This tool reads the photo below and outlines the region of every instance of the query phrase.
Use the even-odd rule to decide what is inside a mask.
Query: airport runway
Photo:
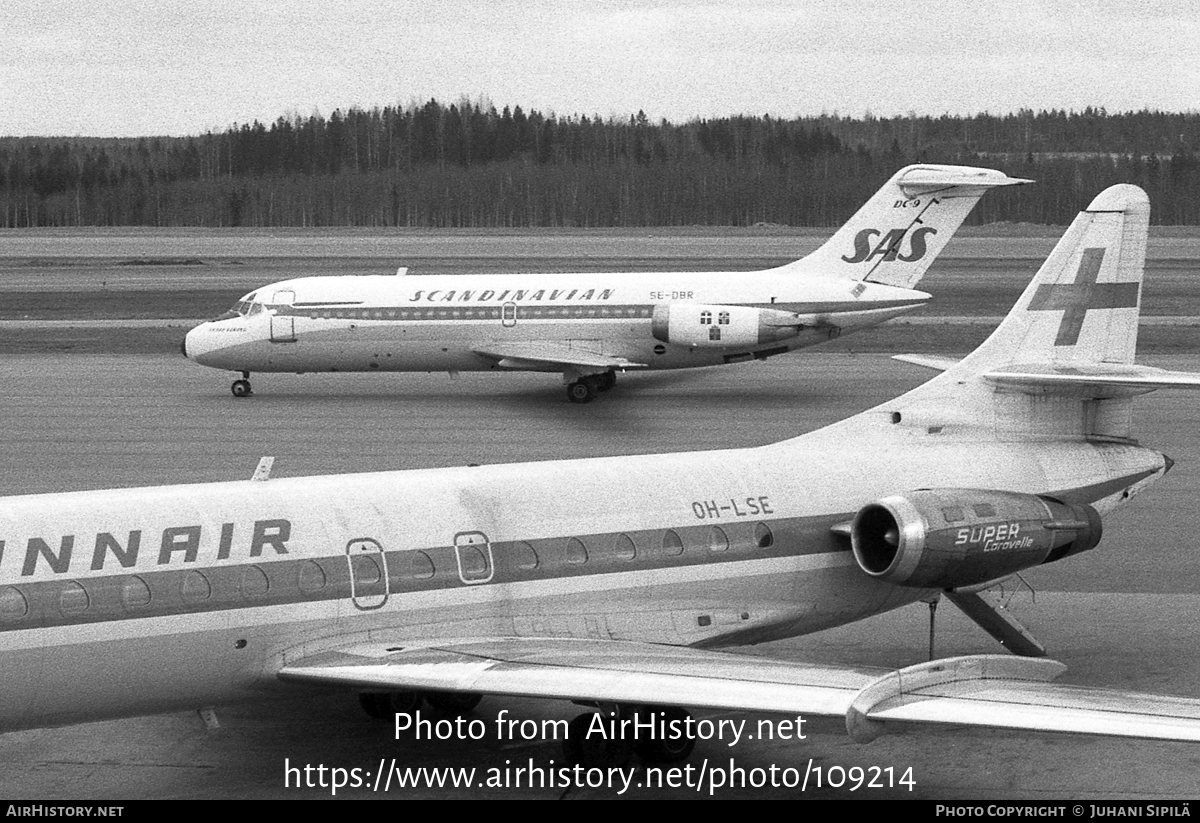
[[[927,378],[929,372],[879,356],[815,351],[729,368],[623,377],[615,390],[588,406],[570,405],[553,375],[260,375],[250,400],[232,399],[225,375],[168,355],[5,355],[6,391],[1,494],[247,478],[262,454],[276,456],[275,476],[750,446],[795,436],[890,398]],[[298,693],[294,699],[218,708],[221,729],[210,732],[192,712],[0,736],[0,796],[48,799],[328,797],[329,790],[284,787],[284,763],[375,767],[383,757],[405,765],[489,768],[562,761],[553,741],[397,741],[389,728],[364,717],[352,695]],[[1068,682],[1200,696],[1200,663],[1194,651],[1200,632],[1200,561],[1195,550],[1200,482],[1200,410],[1188,395],[1162,393],[1139,402],[1138,429],[1142,439],[1178,459],[1173,472],[1109,521],[1101,548],[1026,575],[1037,593],[1017,592],[1010,606],[1068,667]],[[1190,798],[1200,796],[1200,746],[956,729],[910,730],[858,747],[831,721],[811,721],[806,740],[701,743],[692,761],[755,767],[891,767],[898,776],[911,765],[916,788],[810,788],[807,797],[915,797],[930,799]],[[920,605],[855,625],[748,651],[783,658],[894,666],[920,662],[926,655],[927,609]],[[938,655],[1000,651],[993,642],[946,604],[938,610]],[[489,723],[502,708],[527,719],[574,715],[568,703],[488,699],[477,715]],[[559,788],[391,791],[391,797],[560,797]],[[1199,358],[1192,353],[1142,360],[1165,368],[1200,369]],[[713,797],[799,796],[797,790],[716,789]],[[693,788],[632,789],[623,796],[707,797]],[[613,797],[614,789],[572,791],[568,797]],[[359,788],[337,796],[377,796]],[[734,713],[709,717],[760,719]]]

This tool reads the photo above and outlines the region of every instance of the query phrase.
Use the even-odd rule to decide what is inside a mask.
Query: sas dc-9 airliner
[[[242,372],[231,388],[236,398],[251,395],[250,372],[318,372],[523,370],[561,373],[571,401],[584,404],[614,385],[617,371],[688,368],[767,358],[871,326],[921,306],[931,296],[914,288],[977,201],[991,188],[1027,182],[990,169],[942,165],[913,165],[900,170],[826,243],[803,259],[772,269],[754,272],[719,272],[426,275],[385,275],[306,277],[271,284],[243,297],[224,316],[190,330],[183,344],[183,354],[202,365]]]

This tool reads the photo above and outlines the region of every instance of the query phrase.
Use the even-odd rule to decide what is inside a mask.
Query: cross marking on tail
[[[1087,311],[1094,309],[1134,308],[1138,305],[1139,283],[1098,283],[1097,280],[1106,249],[1102,247],[1084,249],[1075,281],[1067,284],[1044,284],[1038,287],[1028,307],[1029,311],[1064,310],[1054,346],[1072,346],[1077,343]]]

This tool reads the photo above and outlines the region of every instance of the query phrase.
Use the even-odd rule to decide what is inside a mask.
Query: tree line
[[[797,117],[746,116],[653,123],[641,112],[627,118],[549,114],[464,100],[448,105],[433,100],[420,104],[278,118],[270,125],[255,122],[197,136],[128,138],[0,138],[0,227],[59,226],[241,226],[602,227],[777,224],[827,227],[844,221],[895,169],[912,162],[938,162],[986,166],[1038,181],[1039,185],[994,193],[973,210],[970,222],[1065,223],[1100,190],[1119,181],[1138,184],[1150,193],[1155,224],[1200,225],[1200,113],[1025,111],[1005,115],[874,117]]]

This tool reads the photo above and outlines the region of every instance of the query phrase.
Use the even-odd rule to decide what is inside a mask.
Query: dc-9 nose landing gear
[[[235,380],[231,386],[231,391],[234,396],[240,398],[249,396],[253,394],[252,388],[249,379],[249,372],[243,370],[241,379]]]

